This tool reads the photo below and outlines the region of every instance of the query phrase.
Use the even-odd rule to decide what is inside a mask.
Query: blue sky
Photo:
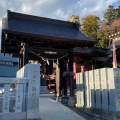
[[[108,7],[110,5],[114,5],[116,8],[119,4],[120,6],[120,0],[0,0],[0,31],[1,33],[2,19],[4,16],[5,18],[8,9],[15,12],[19,12],[21,13],[33,15],[38,16],[45,17],[62,20],[68,20],[70,15],[75,14],[76,14],[81,18],[82,18],[90,14],[92,14],[96,15],[102,19],[103,19],[103,15],[105,11]]]
[[[120,0],[118,0],[118,1],[113,4],[113,5],[115,8],[119,6],[120,6]]]

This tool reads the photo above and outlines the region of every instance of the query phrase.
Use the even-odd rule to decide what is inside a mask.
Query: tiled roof
[[[73,47],[73,52],[83,53],[84,55],[84,53],[89,54],[91,54],[92,51],[97,50],[99,49],[95,48],[87,48],[75,47],[74,49]],[[112,51],[111,50],[106,48],[105,50],[105,48],[101,48],[100,51],[103,52],[104,52],[108,55],[112,53]]]
[[[90,48],[86,48],[76,47],[72,49],[74,50],[72,51],[77,52],[89,54],[94,50]]]
[[[16,77],[16,73],[18,69],[18,67],[16,66],[10,66],[0,65],[0,77]]]
[[[99,61],[106,61],[110,58],[108,57],[104,58],[106,57],[97,57],[96,60]]]
[[[55,37],[61,38],[65,38],[69,40],[80,40],[92,42],[96,42],[93,40],[92,40],[77,29],[75,23],[68,22],[64,21],[57,20],[46,18],[39,17],[28,15],[12,12],[9,11],[8,13],[8,17],[3,19],[2,24],[2,29],[5,30],[19,32],[30,34],[42,36]]]

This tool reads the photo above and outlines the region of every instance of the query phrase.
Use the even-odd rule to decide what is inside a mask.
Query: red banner
[[[74,77],[74,81],[76,78],[76,63],[74,61],[73,66]]]
[[[81,72],[84,72],[84,66],[81,66]]]

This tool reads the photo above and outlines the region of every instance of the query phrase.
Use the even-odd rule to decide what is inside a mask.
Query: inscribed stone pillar
[[[102,109],[108,110],[108,89],[107,85],[108,87],[107,74],[107,68],[102,68],[104,69],[100,69],[101,82],[101,86],[102,98]]]
[[[40,85],[40,66],[36,64],[27,64],[25,67],[26,76],[29,80],[28,85],[28,101],[27,105],[28,103],[27,110],[27,119],[36,119],[34,118],[38,119],[39,117],[39,101]]]
[[[94,73],[92,69],[90,72],[89,70],[89,86],[90,100],[90,106],[93,108],[95,108],[95,96],[94,83]]]
[[[82,72],[80,73],[76,73],[76,89],[77,87],[76,96],[77,102],[76,106],[79,107],[83,107],[84,105],[84,95],[83,82],[83,73]]]
[[[86,107],[90,107],[90,102],[89,89],[89,74],[87,70],[85,73],[84,71],[84,77],[85,91],[85,105]]]
[[[95,70],[94,71],[94,77],[95,89],[95,93],[96,99],[95,97],[96,102],[96,106],[95,104],[96,108],[101,109],[101,93],[100,80],[100,71],[101,70],[97,69]]]
[[[109,95],[109,110],[111,111],[115,111],[113,112],[118,111],[120,111],[120,68],[109,68],[107,69],[108,77],[108,81]]]

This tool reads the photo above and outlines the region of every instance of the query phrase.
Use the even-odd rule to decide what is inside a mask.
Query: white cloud
[[[7,1],[9,0],[3,0],[5,1],[1,1],[0,8],[0,20],[3,17],[6,12],[7,9],[9,9],[13,11],[19,12],[27,14],[35,15],[45,17],[55,18],[57,19],[66,20],[66,18],[72,14],[78,14],[80,17],[81,18],[89,14],[94,14],[100,16],[102,18],[103,16],[103,12],[107,9],[108,5],[112,5],[118,2],[119,0],[85,0],[71,0],[73,1],[67,0],[34,0],[36,1],[30,0],[24,0],[24,2],[21,0],[13,0]]]
[[[1,0],[0,3],[0,23],[1,25],[1,20],[6,14],[8,9],[13,11],[21,13],[34,15],[38,16],[51,18],[63,20],[68,20],[70,15],[75,14],[79,15],[80,18],[82,18],[89,14],[93,14],[98,16],[99,17],[103,19],[103,15],[105,10],[107,9],[109,5],[113,5],[116,6],[116,4],[119,5],[120,5],[120,4],[119,0]],[[0,24],[0,28],[1,30],[1,26]]]
[[[27,12],[31,11],[31,7],[27,5],[23,4],[22,7],[23,14],[24,13],[29,13]]]
[[[96,0],[80,0],[82,1],[78,1],[76,5],[76,10],[73,10],[78,12],[76,12],[80,17],[81,18],[82,18],[89,14],[93,14],[96,15],[102,19],[103,19],[103,15],[105,11],[108,7],[110,5],[112,5],[118,1],[119,0],[98,0],[100,1]]]
[[[53,13],[52,15],[51,13],[52,18],[56,19],[60,17],[60,18],[64,20],[64,19],[67,20],[68,16],[69,18],[68,14],[64,13],[66,12],[64,11],[60,8],[58,9],[54,12]]]

